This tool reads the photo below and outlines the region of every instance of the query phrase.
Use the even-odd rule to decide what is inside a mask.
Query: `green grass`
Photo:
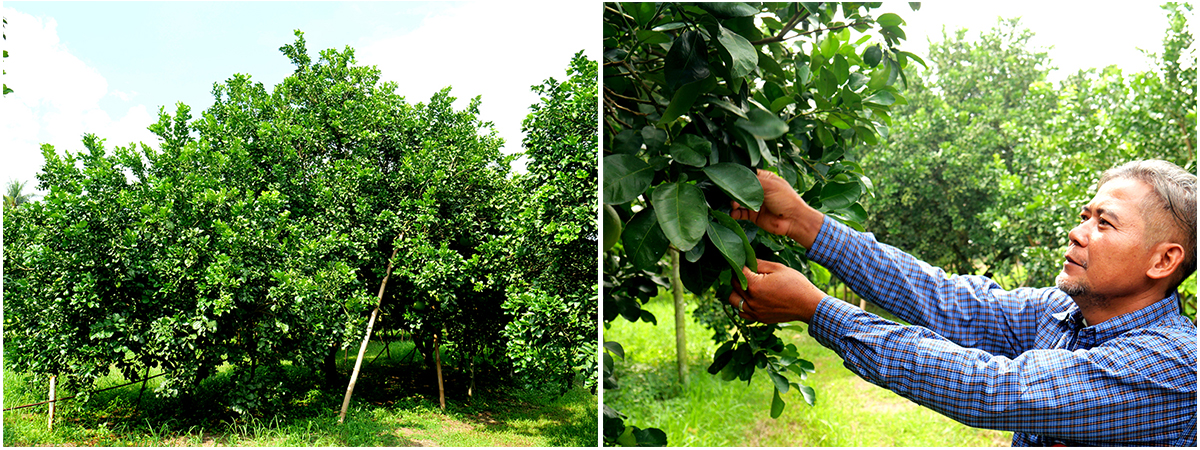
[[[557,392],[527,391],[489,380],[496,378],[485,374],[477,379],[477,390],[472,398],[466,398],[466,374],[454,366],[455,354],[443,354],[448,409],[440,410],[433,369],[421,366],[419,357],[401,360],[413,346],[408,342],[391,344],[391,360],[384,354],[373,364],[367,364],[383,346],[372,342],[344,424],[336,423],[346,386],[331,390],[318,389],[319,376],[306,369],[287,366],[275,373],[260,375],[256,380],[283,385],[273,402],[246,414],[230,411],[224,394],[238,379],[229,365],[200,385],[195,405],[182,405],[180,400],[154,397],[152,390],[161,379],[151,380],[140,405],[137,401],[140,383],[95,395],[85,402],[74,400],[59,402],[53,431],[46,430],[47,406],[4,412],[4,446],[263,446],[284,447],[307,446],[456,446],[460,447],[541,446],[595,446],[597,442],[597,396],[578,386],[559,396]],[[45,400],[47,386],[31,386],[29,376],[4,368],[4,404],[6,408]],[[126,381],[115,371],[97,385],[101,387],[121,384]],[[355,354],[337,358],[344,375],[354,366]],[[59,391],[60,399],[72,393]]]
[[[669,446],[934,446],[1009,446],[1012,433],[968,427],[862,380],[843,366],[841,358],[804,333],[785,332],[780,337],[797,346],[801,355],[815,364],[818,371],[805,382],[817,391],[817,406],[810,407],[794,392],[783,395],[787,406],[779,418],[771,420],[769,412],[773,386],[763,373],[756,373],[749,385],[738,381],[725,382],[705,372],[716,348],[707,329],[692,321],[689,308],[687,334],[691,381],[685,389],[676,384],[673,310],[669,297],[659,296],[645,306],[660,320],[658,326],[617,320],[605,333],[604,340],[621,342],[627,358],[616,362],[619,389],[605,391],[604,402],[627,416],[629,425],[660,428],[667,432]]]

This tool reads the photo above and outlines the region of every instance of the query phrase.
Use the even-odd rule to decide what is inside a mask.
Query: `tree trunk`
[[[331,389],[338,384],[338,380],[336,364],[336,354],[339,346],[335,344],[330,346],[330,349],[322,363],[322,370],[324,377],[326,389]]]
[[[440,345],[439,334],[435,333],[434,338],[434,353],[435,357],[439,394],[439,400],[441,408],[444,412],[445,408],[444,382],[443,381],[442,368],[440,358]]]
[[[339,415],[338,423],[342,425],[357,380],[373,328],[376,319],[380,311],[383,296],[387,282],[393,267],[392,261],[395,257],[399,249],[397,245],[388,261],[388,265],[378,293],[377,305],[372,311],[368,323],[367,329],[363,339],[343,402]],[[396,238],[399,240],[400,236]]]
[[[468,398],[472,400],[475,386],[475,361],[476,347],[472,346],[469,356],[470,360],[470,380],[468,390]]]
[[[675,323],[675,336],[677,355],[677,369],[680,383],[684,385],[688,384],[685,306],[683,295],[683,288],[680,276],[680,268],[681,264],[679,251],[673,248],[670,250],[672,263],[671,279],[674,301]]]
[[[142,384],[138,397],[137,402],[135,409],[140,408],[141,401],[149,379],[149,372],[151,368],[147,367]]]

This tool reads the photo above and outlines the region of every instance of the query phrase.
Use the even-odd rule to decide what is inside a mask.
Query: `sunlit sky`
[[[295,69],[277,48],[295,41],[293,29],[302,29],[313,60],[321,49],[353,47],[359,63],[379,66],[383,79],[398,82],[398,93],[411,103],[427,102],[434,92],[451,85],[457,108],[465,108],[472,97],[482,96],[481,119],[493,122],[508,152],[521,150],[521,122],[539,97],[529,89],[550,76],[563,81],[572,56],[582,49],[591,60],[599,58],[601,3],[573,2],[175,2],[6,2],[1,10],[8,21],[4,83],[16,91],[3,99],[3,133],[0,137],[0,182],[29,180],[31,190],[43,162],[39,144],[48,142],[60,150],[81,151],[81,135],[90,132],[106,139],[107,147],[138,141],[157,146],[157,138],[145,128],[156,120],[160,106],[174,113],[176,101],[190,105],[194,118],[212,104],[212,85],[242,72],[271,89]]]
[[[157,146],[157,138],[146,130],[162,105],[172,112],[177,101],[191,105],[194,117],[210,105],[212,84],[244,72],[271,88],[294,69],[277,48],[294,41],[292,29],[303,29],[311,56],[326,48],[354,47],[360,63],[378,65],[385,80],[398,81],[398,93],[412,103],[427,101],[434,91],[450,85],[462,108],[471,97],[482,95],[482,119],[493,121],[509,152],[520,150],[520,123],[537,97],[528,89],[548,77],[563,78],[571,55],[582,49],[593,59],[600,57],[600,2],[565,1],[539,3],[521,0],[509,2],[129,2],[4,2],[2,10],[8,21],[4,83],[16,91],[2,100],[3,133],[0,137],[0,182],[28,180],[31,191],[43,161],[38,147],[44,142],[74,152],[83,148],[79,138],[90,131],[106,139],[109,147],[137,141]],[[1151,65],[1139,49],[1160,53],[1167,16],[1157,4],[1145,2],[973,2],[969,4],[928,1],[916,12],[903,2],[886,3],[882,12],[897,12],[906,22],[903,49],[925,56],[927,42],[964,27],[973,36],[996,25],[997,18],[1022,17],[1022,24],[1037,33],[1031,44],[1049,48],[1054,82],[1079,69],[1117,65],[1127,73],[1147,70]]]

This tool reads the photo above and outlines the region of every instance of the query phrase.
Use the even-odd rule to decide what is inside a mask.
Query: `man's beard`
[[[1076,304],[1083,310],[1085,310],[1095,307],[1104,308],[1108,306],[1110,300],[1109,296],[1096,293],[1086,281],[1078,281],[1069,279],[1062,273],[1056,280],[1057,287],[1071,297]]]

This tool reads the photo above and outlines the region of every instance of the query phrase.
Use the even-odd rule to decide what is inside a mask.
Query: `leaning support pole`
[[[349,384],[347,389],[339,415],[338,424],[343,423],[360,370],[373,328],[374,323],[379,313],[387,281],[390,276],[393,266],[392,262],[400,248],[397,245],[388,261],[388,265],[378,293],[377,305],[371,313],[365,335],[359,351]]]
[[[48,409],[48,430],[52,431],[53,427],[55,409],[56,387],[56,376],[52,375],[49,381],[49,397],[50,401]]]

